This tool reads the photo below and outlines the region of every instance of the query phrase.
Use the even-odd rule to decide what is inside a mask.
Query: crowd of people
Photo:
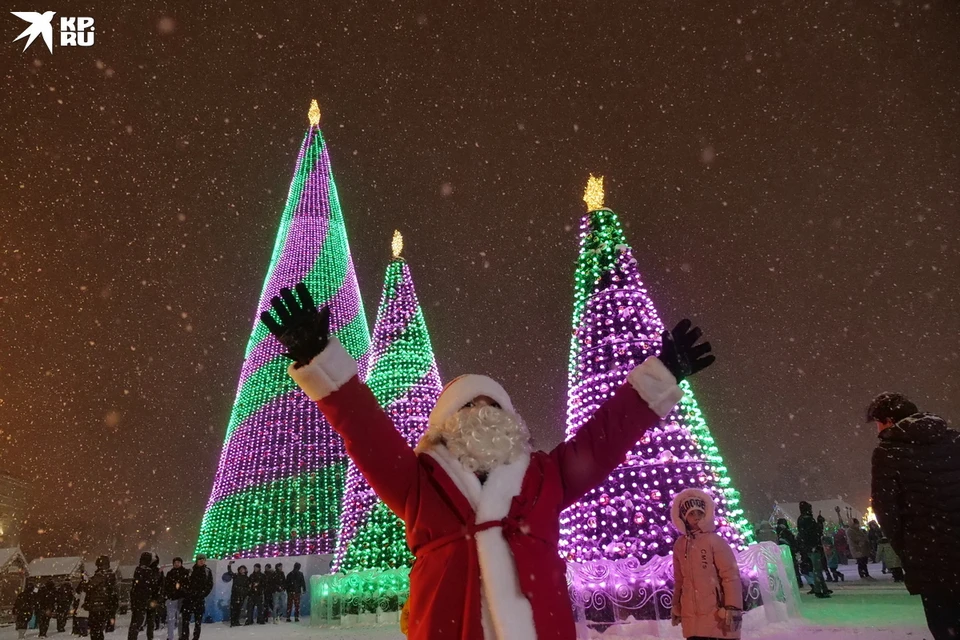
[[[845,582],[845,575],[839,571],[839,565],[848,564],[851,559],[856,562],[859,576],[865,580],[875,580],[870,574],[868,564],[881,562],[883,573],[891,572],[895,583],[904,581],[901,561],[876,521],[870,521],[865,530],[857,518],[852,519],[846,525],[837,507],[837,526],[832,532],[827,529],[826,520],[821,513],[814,517],[811,504],[805,501],[800,503],[800,515],[797,521],[797,533],[793,532],[786,518],[779,518],[775,529],[758,528],[758,539],[773,541],[790,548],[799,587],[803,588],[805,578],[810,589],[809,593],[819,598],[829,598],[832,591],[826,586],[827,582]]]
[[[181,558],[174,558],[172,567],[165,576],[160,569],[159,556],[144,552],[135,570],[130,595],[131,620],[127,640],[135,640],[144,629],[148,640],[152,640],[155,630],[167,624],[167,640],[188,640],[191,619],[194,623],[193,640],[198,640],[205,611],[205,599],[213,587],[213,576],[204,556],[199,554],[191,570],[185,569]],[[24,638],[31,618],[36,618],[40,638],[47,637],[51,619],[56,619],[58,632],[65,632],[68,619],[72,618],[72,634],[94,640],[104,640],[104,635],[114,631],[120,605],[120,596],[116,574],[111,570],[109,556],[100,556],[95,563],[96,571],[90,578],[83,574],[75,588],[69,581],[56,586],[52,580],[38,587],[27,587],[18,594],[14,607],[15,623],[19,638]]]
[[[288,622],[299,622],[301,597],[306,591],[306,582],[299,562],[295,563],[292,570],[285,574],[282,563],[277,562],[275,568],[266,563],[262,571],[259,563],[253,563],[253,571],[248,574],[246,565],[240,565],[235,573],[232,560],[222,579],[226,582],[232,582],[230,601],[230,626],[265,624],[271,620],[276,625],[282,617]]]

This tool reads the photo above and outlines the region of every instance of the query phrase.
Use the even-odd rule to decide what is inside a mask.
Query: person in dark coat
[[[247,615],[247,625],[252,625],[255,621],[262,624],[263,617],[265,578],[264,574],[259,563],[255,563],[253,570],[249,577],[248,586],[249,584]],[[254,612],[256,609],[256,619]]]
[[[266,623],[272,617],[273,599],[273,589],[275,585],[275,580],[274,576],[275,572],[269,563],[264,566],[263,585],[263,613],[257,623]]]
[[[136,640],[142,626],[146,623],[147,640],[153,640],[153,636],[155,621],[155,610],[152,605],[157,588],[157,575],[151,566],[153,559],[153,554],[145,552],[140,555],[139,563],[134,572],[130,595],[131,620],[128,632],[128,640]]]
[[[905,583],[909,593],[921,596],[929,628],[935,640],[960,637],[960,461],[960,432],[950,428],[944,419],[931,413],[920,413],[916,405],[900,394],[886,393],[877,397],[867,410],[867,420],[877,422],[879,443],[872,456],[872,502],[878,521],[903,566]]]
[[[56,615],[58,592],[53,580],[47,580],[36,593],[36,612],[40,638],[46,638],[48,633],[50,619]]]
[[[182,613],[181,640],[188,640],[190,633],[190,621],[192,616],[195,623],[193,640],[199,640],[203,618],[205,611],[205,599],[213,589],[213,577],[211,569],[206,566],[206,556],[198,553],[196,561],[190,573],[187,588],[187,595],[182,606]]]
[[[790,550],[796,577],[799,588],[803,589],[802,575],[799,564],[799,550],[796,538],[794,534],[790,528],[786,518],[778,518],[776,526],[776,532],[778,539],[778,545],[786,545]]]
[[[280,617],[285,614],[287,607],[286,577],[281,563],[277,563],[273,572],[272,579],[268,587],[272,601],[270,609],[274,625],[279,622]]]
[[[14,605],[15,625],[19,639],[24,639],[29,622],[33,615],[35,607],[35,595],[33,589],[28,586],[19,592]]]
[[[85,600],[83,606],[89,613],[89,626],[91,640],[104,640],[104,632],[107,627],[115,623],[117,604],[119,600],[116,575],[110,568],[110,561],[108,556],[100,556],[96,562],[96,571],[87,583]]]
[[[841,521],[839,527],[834,535],[834,539],[835,547],[839,557],[839,563],[846,565],[850,556],[850,552],[849,545],[847,540],[846,533]]]
[[[797,540],[801,556],[801,564],[809,568],[808,579],[812,588],[810,593],[819,598],[825,598],[829,597],[830,592],[827,588],[824,581],[821,568],[822,558],[822,534],[820,526],[814,518],[811,504],[802,500],[799,504],[800,514],[797,522],[798,528]]]
[[[285,585],[288,598],[286,609],[286,622],[291,622],[291,610],[293,610],[295,617],[295,621],[299,622],[301,594],[306,593],[306,585],[304,576],[301,570],[301,563],[296,562],[292,571],[287,574],[285,578]]]
[[[177,640],[177,631],[181,625],[182,605],[187,594],[187,590],[190,573],[183,565],[182,558],[176,556],[173,560],[173,566],[164,577],[163,588],[167,618],[167,640]]]
[[[161,626],[166,624],[166,614],[164,584],[164,574],[160,567],[160,559],[157,554],[153,554],[153,559],[151,563],[151,568],[155,574],[154,593],[152,598],[151,605],[154,611],[154,618],[155,622],[154,629],[158,630]]]
[[[233,561],[229,561],[227,573],[221,578],[226,582],[232,582],[230,604],[230,627],[241,626],[240,618],[243,613],[249,593],[249,578],[246,565],[240,565],[236,573],[233,572]]]
[[[74,597],[74,592],[73,588],[69,582],[65,581],[57,588],[56,595],[56,606],[55,610],[57,621],[57,632],[66,632],[66,624],[72,608]]]
[[[87,593],[88,580],[85,574],[81,574],[80,581],[76,587],[74,601],[72,606],[73,614],[73,634],[82,637],[87,637],[89,632],[89,612],[84,606]]]
[[[870,547],[870,562],[874,563],[878,561],[877,556],[877,549],[880,539],[884,537],[884,535],[880,526],[876,521],[869,521],[867,533]],[[885,567],[882,573],[886,573]]]

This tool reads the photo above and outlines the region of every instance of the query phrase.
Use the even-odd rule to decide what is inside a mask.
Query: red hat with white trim
[[[430,429],[439,428],[445,423],[447,419],[461,409],[464,405],[481,396],[488,396],[498,403],[503,410],[513,413],[514,409],[509,396],[499,383],[484,375],[466,374],[458,377],[448,383],[443,389],[429,417],[428,423]]]

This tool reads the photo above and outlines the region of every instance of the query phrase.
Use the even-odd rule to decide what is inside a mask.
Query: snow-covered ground
[[[813,638],[824,640],[932,640],[926,626],[920,599],[909,595],[901,584],[893,584],[891,576],[881,574],[880,565],[870,565],[870,571],[877,581],[859,580],[855,564],[839,567],[847,581],[837,584],[827,583],[834,593],[831,599],[819,600],[803,592],[801,599],[801,619],[756,629],[758,620],[748,618],[743,638],[760,638],[764,640],[790,640]],[[311,627],[305,619],[302,623],[281,623],[231,629],[227,625],[218,623],[203,625],[202,640],[277,640],[291,638],[337,640],[403,640],[404,636],[395,628],[335,629]],[[639,628],[614,628],[593,636],[605,640],[647,640],[653,638],[680,638],[679,631],[666,625],[659,636],[642,633]],[[107,640],[122,640],[126,637],[128,616],[121,619],[116,632],[106,636]],[[0,628],[0,640],[16,640],[16,632],[12,626]],[[50,640],[70,638],[68,634],[50,633]],[[35,629],[27,632],[27,639],[37,638],[38,633]],[[156,640],[165,640],[165,633],[158,633]]]

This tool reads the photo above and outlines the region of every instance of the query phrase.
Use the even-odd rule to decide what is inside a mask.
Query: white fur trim
[[[675,495],[671,507],[671,518],[675,527],[682,534],[687,532],[684,518],[686,511],[692,508],[698,508],[702,503],[704,507],[704,516],[700,523],[700,530],[705,533],[712,532],[716,529],[715,514],[715,507],[712,497],[707,493],[699,489],[688,488]],[[682,508],[684,512],[684,517],[680,513]]]
[[[533,640],[537,637],[530,602],[520,590],[516,564],[501,526],[478,532],[475,536],[481,573],[481,611],[485,640]],[[513,498],[519,495],[531,458],[526,455],[512,463],[492,469],[482,486],[474,474],[466,469],[443,445],[437,445],[428,452],[441,465],[474,508],[476,516],[476,524],[504,519],[509,513]]]
[[[480,396],[486,395],[496,401],[502,409],[514,414],[513,405],[508,395],[501,385],[487,376],[472,374],[466,374],[458,377],[446,385],[438,399],[429,417],[429,428],[437,428],[443,425],[446,420],[460,409],[467,403]]]
[[[631,371],[627,378],[628,381],[641,397],[658,416],[665,419],[684,395],[674,376],[657,357],[649,357]]]
[[[309,364],[296,369],[293,362],[288,368],[288,373],[310,399],[316,401],[329,395],[341,387],[358,373],[357,363],[344,348],[336,337],[331,337],[325,349],[311,360]]]

